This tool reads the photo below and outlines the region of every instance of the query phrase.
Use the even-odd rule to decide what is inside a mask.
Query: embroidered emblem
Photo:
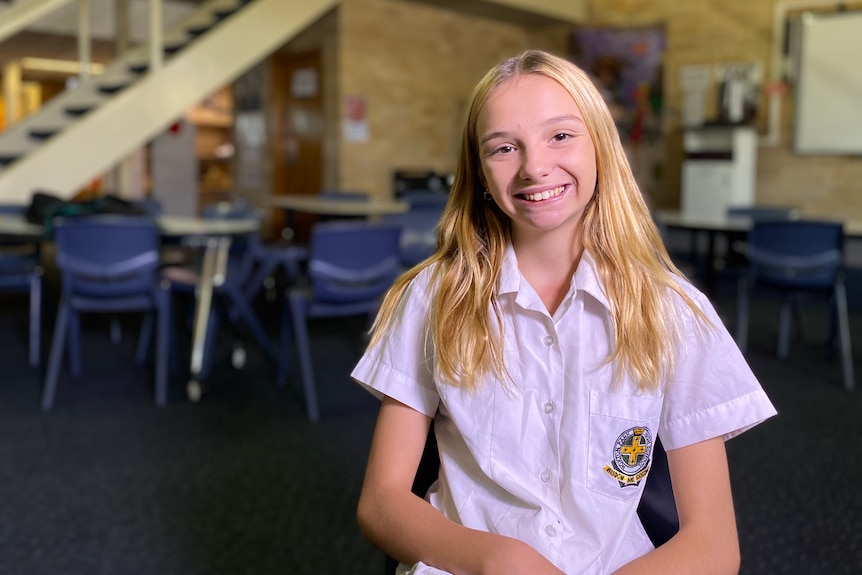
[[[633,427],[622,433],[614,443],[612,462],[604,467],[604,471],[619,482],[620,487],[637,486],[642,479],[648,475],[650,464],[653,440],[649,428],[643,427]]]

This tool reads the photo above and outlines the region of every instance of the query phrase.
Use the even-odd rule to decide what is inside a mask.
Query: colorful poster
[[[578,28],[571,35],[571,59],[593,77],[595,84],[603,95],[616,123],[620,137],[641,190],[648,195],[661,194],[664,188],[665,170],[665,145],[662,132],[663,80],[662,58],[666,46],[663,27],[642,27],[638,28]]]
[[[581,28],[573,33],[572,44],[574,61],[592,75],[597,85],[604,95],[622,133],[636,143],[645,138],[658,138],[660,129],[658,118],[662,105],[662,58],[665,48],[664,32],[661,27],[627,29]]]

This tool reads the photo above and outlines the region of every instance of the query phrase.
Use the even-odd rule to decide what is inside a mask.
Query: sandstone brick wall
[[[677,207],[679,199],[679,173],[682,157],[679,115],[681,92],[678,79],[681,66],[752,62],[763,64],[765,90],[772,76],[773,10],[780,0],[689,0],[685,2],[674,0],[654,0],[647,2],[628,0],[587,0],[589,4],[587,18],[589,25],[630,26],[664,24],[667,43],[664,86],[666,111],[665,125],[668,136],[668,187],[656,201],[660,206]],[[807,215],[862,219],[862,157],[806,156],[796,154],[791,150],[793,93],[792,87],[782,100],[782,118],[779,144],[775,146],[759,146],[755,203],[797,206]],[[765,94],[760,101],[757,123],[761,135],[767,134],[768,103]],[[814,0],[811,7],[830,8],[822,2]],[[708,103],[708,109],[714,111],[715,101]]]
[[[527,31],[515,25],[469,16],[423,4],[392,0],[343,0],[339,10],[339,52],[338,73],[341,97],[360,96],[366,100],[370,138],[367,142],[345,141],[342,135],[338,157],[339,186],[366,189],[372,194],[387,197],[392,194],[392,171],[398,169],[433,170],[444,173],[453,171],[457,160],[461,130],[472,88],[486,71],[504,58],[522,51],[527,45]]]
[[[339,186],[365,189],[382,197],[391,194],[391,171],[400,168],[431,169],[443,172],[454,170],[463,119],[470,91],[483,72],[503,58],[533,46],[566,55],[569,26],[532,30],[511,24],[402,0],[344,0],[339,8],[337,69],[339,130],[344,96],[362,95],[367,103],[370,138],[366,143],[348,142],[338,133],[333,177]],[[682,158],[680,118],[681,94],[678,78],[681,67],[687,65],[718,65],[730,63],[760,63],[763,67],[765,89],[772,74],[770,70],[773,8],[780,0],[649,0],[583,0],[587,4],[585,25],[626,27],[664,25],[667,42],[664,89],[666,111],[663,120],[667,141],[664,187],[652,193],[655,206],[673,208],[679,205],[679,177]],[[791,151],[793,89],[783,98],[781,140],[778,145],[758,149],[757,204],[792,204],[808,214],[862,219],[862,157],[799,156]],[[760,133],[766,135],[768,104],[765,96],[761,98],[757,123]],[[708,101],[707,112],[715,112],[715,100]]]

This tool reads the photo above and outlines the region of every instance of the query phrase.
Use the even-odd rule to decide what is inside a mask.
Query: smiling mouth
[[[565,189],[564,185],[546,191],[529,194],[519,194],[518,197],[525,200],[533,202],[543,201],[559,196]]]

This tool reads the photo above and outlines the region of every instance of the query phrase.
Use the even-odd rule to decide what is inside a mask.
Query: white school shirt
[[[699,325],[680,297],[674,294],[675,317],[684,336],[678,348],[674,376],[658,389],[641,392],[628,376],[614,389],[613,366],[606,362],[615,339],[608,304],[591,255],[585,252],[572,280],[571,289],[552,318],[519,269],[513,248],[508,246],[498,286],[498,301],[503,320],[505,363],[514,383],[507,386],[490,376],[472,393],[434,378],[434,354],[427,331],[429,306],[434,289],[430,268],[413,279],[391,335],[364,354],[351,375],[374,394],[389,396],[434,419],[441,462],[440,477],[426,498],[449,519],[467,526],[524,540],[568,575],[609,573],[654,548],[635,513],[650,465],[654,441],[658,435],[667,451],[718,436],[730,438],[777,413],[707,298],[687,282],[682,285],[714,326]],[[420,563],[411,571],[416,575],[444,573]]]

